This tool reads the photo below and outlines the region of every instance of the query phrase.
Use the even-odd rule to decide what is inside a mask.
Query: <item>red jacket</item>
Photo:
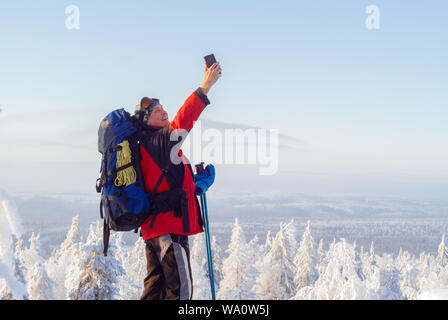
[[[163,168],[170,160],[170,155],[171,149],[179,142],[175,141],[170,141],[170,136],[174,129],[183,129],[189,132],[192,128],[194,123],[199,117],[206,105],[210,103],[207,97],[198,89],[189,96],[174,118],[167,127],[149,130],[143,139],[141,146],[141,168],[145,186],[145,191],[149,194],[154,188],[161,174]],[[184,235],[191,235],[199,233],[203,231],[203,224],[198,201],[195,194],[194,177],[192,169],[187,158],[183,155],[180,149],[178,154],[182,159],[182,163],[178,164],[171,164],[167,174],[162,180],[155,194],[178,187],[182,187],[186,191],[188,202],[188,218],[189,232],[184,232],[182,218],[174,217],[174,211],[158,214],[151,229],[150,225],[152,215],[141,225],[141,233],[144,240],[149,239],[169,233]]]

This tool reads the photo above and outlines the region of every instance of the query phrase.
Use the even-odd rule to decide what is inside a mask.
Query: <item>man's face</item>
[[[154,127],[164,127],[169,125],[168,114],[163,108],[163,106],[159,104],[155,107],[154,108],[147,121],[147,125]]]

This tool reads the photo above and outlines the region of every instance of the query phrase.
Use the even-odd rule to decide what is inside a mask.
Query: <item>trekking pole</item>
[[[206,236],[206,244],[208,260],[209,274],[210,278],[210,282],[212,297],[213,300],[216,300],[215,294],[214,279],[213,267],[213,263],[210,238],[209,225],[207,206],[206,199],[206,195],[204,192],[201,196],[203,204],[204,220]]]
[[[209,227],[208,215],[206,199],[206,194],[207,193],[203,192],[200,197],[201,201],[201,208],[203,219],[205,232],[206,242],[207,255],[209,275],[211,291],[212,296],[212,300],[216,300],[214,281],[213,267],[213,263],[211,247]],[[201,173],[203,169],[203,161],[201,164],[196,166],[197,172]]]

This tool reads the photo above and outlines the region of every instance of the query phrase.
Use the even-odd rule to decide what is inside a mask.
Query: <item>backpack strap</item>
[[[171,164],[171,162],[170,160],[163,170],[154,188],[151,192],[149,196],[150,202],[154,199],[155,193],[160,185],[162,180],[167,174]],[[150,227],[152,228],[154,224],[156,218],[158,214],[157,212],[155,213],[154,213],[153,217],[150,223]]]
[[[107,256],[108,247],[109,245],[110,231],[109,224],[105,221],[108,219],[104,219],[103,230],[103,242],[104,252],[103,250],[104,256]]]

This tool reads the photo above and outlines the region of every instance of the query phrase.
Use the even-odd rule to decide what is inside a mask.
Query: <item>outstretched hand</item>
[[[221,66],[220,66],[219,62],[215,62],[209,69],[205,63],[204,66],[204,81],[201,87],[201,88],[206,96],[207,95],[210,89],[217,81],[221,76],[222,70]]]

